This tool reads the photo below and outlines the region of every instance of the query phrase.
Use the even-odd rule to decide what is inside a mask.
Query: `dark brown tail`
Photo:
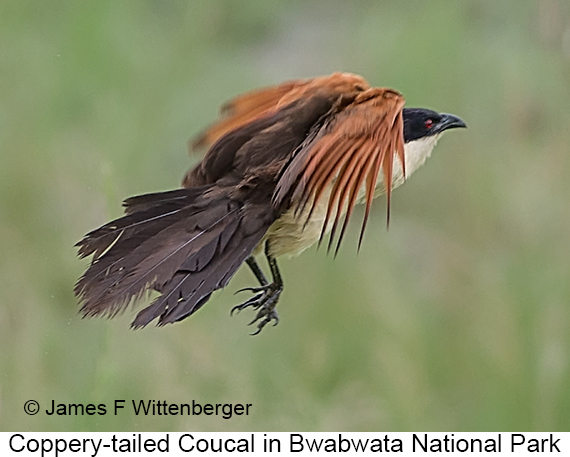
[[[230,189],[212,185],[132,197],[125,201],[126,215],[89,233],[78,243],[80,258],[93,254],[92,263],[75,286],[75,293],[82,302],[81,312],[86,316],[106,315],[111,317],[124,310],[133,299],[138,299],[151,288],[161,293],[151,304],[140,312],[131,325],[136,328],[145,326],[157,317],[160,325],[181,320],[198,310],[209,298],[214,291],[224,287],[260,241],[275,218],[270,204],[247,204],[232,198]]]

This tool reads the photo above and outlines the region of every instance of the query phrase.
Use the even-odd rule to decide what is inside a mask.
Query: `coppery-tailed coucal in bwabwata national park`
[[[335,73],[329,76],[289,82],[240,95],[222,107],[220,119],[192,142],[193,149],[208,148],[203,160],[186,174],[180,189],[131,197],[124,202],[125,215],[89,233],[78,244],[80,257],[93,256],[90,266],[76,284],[75,291],[82,304],[81,312],[86,316],[114,316],[148,291],[155,289],[159,294],[150,305],[139,312],[132,324],[137,329],[157,319],[159,325],[180,321],[193,314],[207,302],[213,292],[224,287],[245,261],[259,281],[259,286],[247,288],[254,296],[232,310],[255,309],[256,334],[270,321],[279,322],[275,307],[284,285],[275,259],[282,255],[296,255],[329,233],[328,249],[338,250],[355,205],[363,202],[365,206],[359,241],[360,246],[374,196],[386,193],[389,218],[391,192],[424,163],[444,130],[466,126],[459,117],[419,108],[404,108],[404,98],[396,90],[371,87],[361,76],[347,73]],[[267,259],[271,275],[269,281],[255,259],[262,251]]]

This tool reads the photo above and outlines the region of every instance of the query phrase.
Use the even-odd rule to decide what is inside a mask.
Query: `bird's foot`
[[[258,311],[256,316],[248,325],[258,322],[256,331],[251,335],[258,335],[265,326],[272,321],[274,321],[274,326],[279,323],[279,318],[275,308],[283,288],[282,285],[272,283],[263,286],[247,288],[242,289],[236,292],[249,291],[255,293],[255,295],[243,303],[232,308],[231,315],[236,311],[239,312],[247,307],[251,307]]]

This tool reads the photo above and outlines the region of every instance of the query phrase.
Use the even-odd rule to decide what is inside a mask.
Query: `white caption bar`
[[[261,454],[328,455],[332,453],[373,455],[377,453],[455,455],[509,454],[518,455],[570,455],[570,433],[423,433],[306,433],[300,432],[280,433],[207,433],[203,432],[171,433],[90,433],[58,433],[2,432],[0,436],[0,456],[62,457],[79,456],[104,457],[133,454],[139,456],[171,455],[175,456],[198,455],[202,456],[217,455]]]

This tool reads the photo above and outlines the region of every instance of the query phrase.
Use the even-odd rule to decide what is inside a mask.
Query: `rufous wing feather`
[[[270,115],[278,109],[303,97],[308,97],[320,91],[334,92],[340,94],[366,90],[370,87],[366,80],[360,76],[349,73],[342,73],[338,72],[330,75],[308,79],[291,80],[275,86],[271,86],[246,93],[236,97],[223,105],[220,110],[221,119],[206,129],[190,142],[190,147],[194,150],[209,146],[222,136],[230,131],[246,124],[265,115]]]
[[[323,197],[328,193],[327,210],[321,233],[321,241],[325,234],[331,220],[332,227],[329,250],[332,246],[335,234],[344,214],[344,219],[335,251],[339,248],[347,225],[362,188],[364,188],[365,211],[359,241],[360,245],[366,227],[380,169],[382,169],[387,199],[387,216],[389,222],[389,216],[394,160],[394,154],[400,160],[405,176],[405,166],[402,112],[405,100],[397,91],[383,88],[375,88],[363,91],[343,110],[336,114],[308,144],[303,145],[281,175],[274,196],[274,203],[278,204],[288,197],[303,212],[306,206],[310,204],[309,216]]]
[[[220,112],[221,119],[207,128],[193,139],[190,144],[191,149],[195,150],[210,146],[223,135],[264,115],[274,111],[283,97],[290,92],[307,84],[307,80],[291,80],[275,86],[266,87],[258,90],[248,92],[236,97],[222,105]]]

